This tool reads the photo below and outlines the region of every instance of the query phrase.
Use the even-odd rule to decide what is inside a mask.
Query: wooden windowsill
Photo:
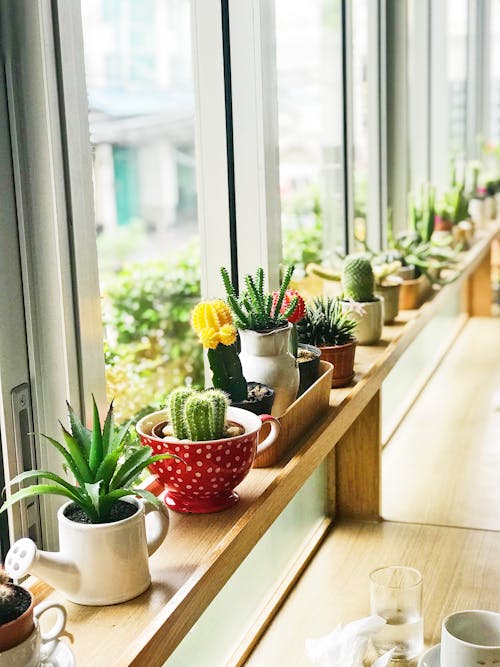
[[[171,513],[171,528],[165,542],[150,560],[152,584],[149,590],[133,601],[110,607],[84,607],[65,601],[63,596],[41,582],[30,582],[37,597],[63,600],[68,612],[68,631],[74,635],[73,649],[77,663],[90,667],[111,664],[115,667],[160,667],[176,647],[251,550],[316,468],[334,448],[379,390],[384,379],[408,346],[423,328],[443,306],[451,293],[467,284],[468,278],[482,265],[498,229],[498,225],[491,225],[465,256],[463,275],[455,283],[438,292],[417,311],[403,311],[393,325],[384,328],[382,340],[376,346],[359,346],[356,357],[356,375],[354,386],[332,391],[330,405],[323,418],[280,464],[272,468],[254,469],[238,488],[240,503],[225,512],[209,515],[183,515]]]

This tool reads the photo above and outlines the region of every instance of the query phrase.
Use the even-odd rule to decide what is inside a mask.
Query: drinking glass
[[[423,648],[422,588],[422,577],[420,572],[414,568],[402,566],[389,566],[376,569],[370,573],[370,594],[371,612],[382,617],[386,620],[386,625],[372,639],[374,647],[379,655],[391,649],[395,649],[392,660],[410,660],[418,656]]]

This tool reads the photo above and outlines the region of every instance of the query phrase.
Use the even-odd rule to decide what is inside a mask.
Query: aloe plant
[[[32,470],[21,473],[10,481],[10,485],[36,478],[48,480],[50,484],[35,484],[21,489],[9,497],[0,509],[0,513],[20,500],[39,495],[59,495],[70,499],[84,511],[91,523],[104,523],[109,521],[112,507],[120,498],[130,495],[137,495],[145,498],[157,507],[161,502],[151,493],[136,486],[139,476],[147,466],[161,460],[175,457],[169,454],[152,455],[151,447],[131,447],[129,432],[131,421],[121,426],[115,426],[113,414],[113,403],[111,402],[102,429],[96,402],[93,398],[93,429],[86,428],[68,403],[70,426],[69,431],[60,423],[64,444],[51,437],[42,434],[59,453],[64,460],[64,468],[74,476],[76,484],[71,483],[57,474],[47,470]]]

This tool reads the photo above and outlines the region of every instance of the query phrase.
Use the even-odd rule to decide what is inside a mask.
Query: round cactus
[[[342,281],[344,296],[357,302],[370,302],[375,300],[374,291],[374,275],[370,261],[365,255],[348,255],[344,261],[342,276]]]

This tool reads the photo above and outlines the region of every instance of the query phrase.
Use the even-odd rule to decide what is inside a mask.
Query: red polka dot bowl
[[[228,407],[228,420],[242,426],[246,430],[240,435],[216,440],[195,442],[168,437],[161,439],[153,434],[154,426],[168,420],[166,410],[155,412],[145,416],[137,423],[136,428],[142,444],[152,448],[154,454],[169,453],[178,456],[180,460],[168,459],[154,464],[149,468],[166,489],[164,499],[168,507],[178,512],[193,513],[207,513],[221,511],[238,502],[238,495],[234,489],[246,476],[252,467],[257,451],[264,452],[273,444],[279,433],[281,423],[269,415],[256,415],[240,408]],[[262,442],[258,443],[259,432],[264,422],[269,422],[271,427],[268,435]]]

